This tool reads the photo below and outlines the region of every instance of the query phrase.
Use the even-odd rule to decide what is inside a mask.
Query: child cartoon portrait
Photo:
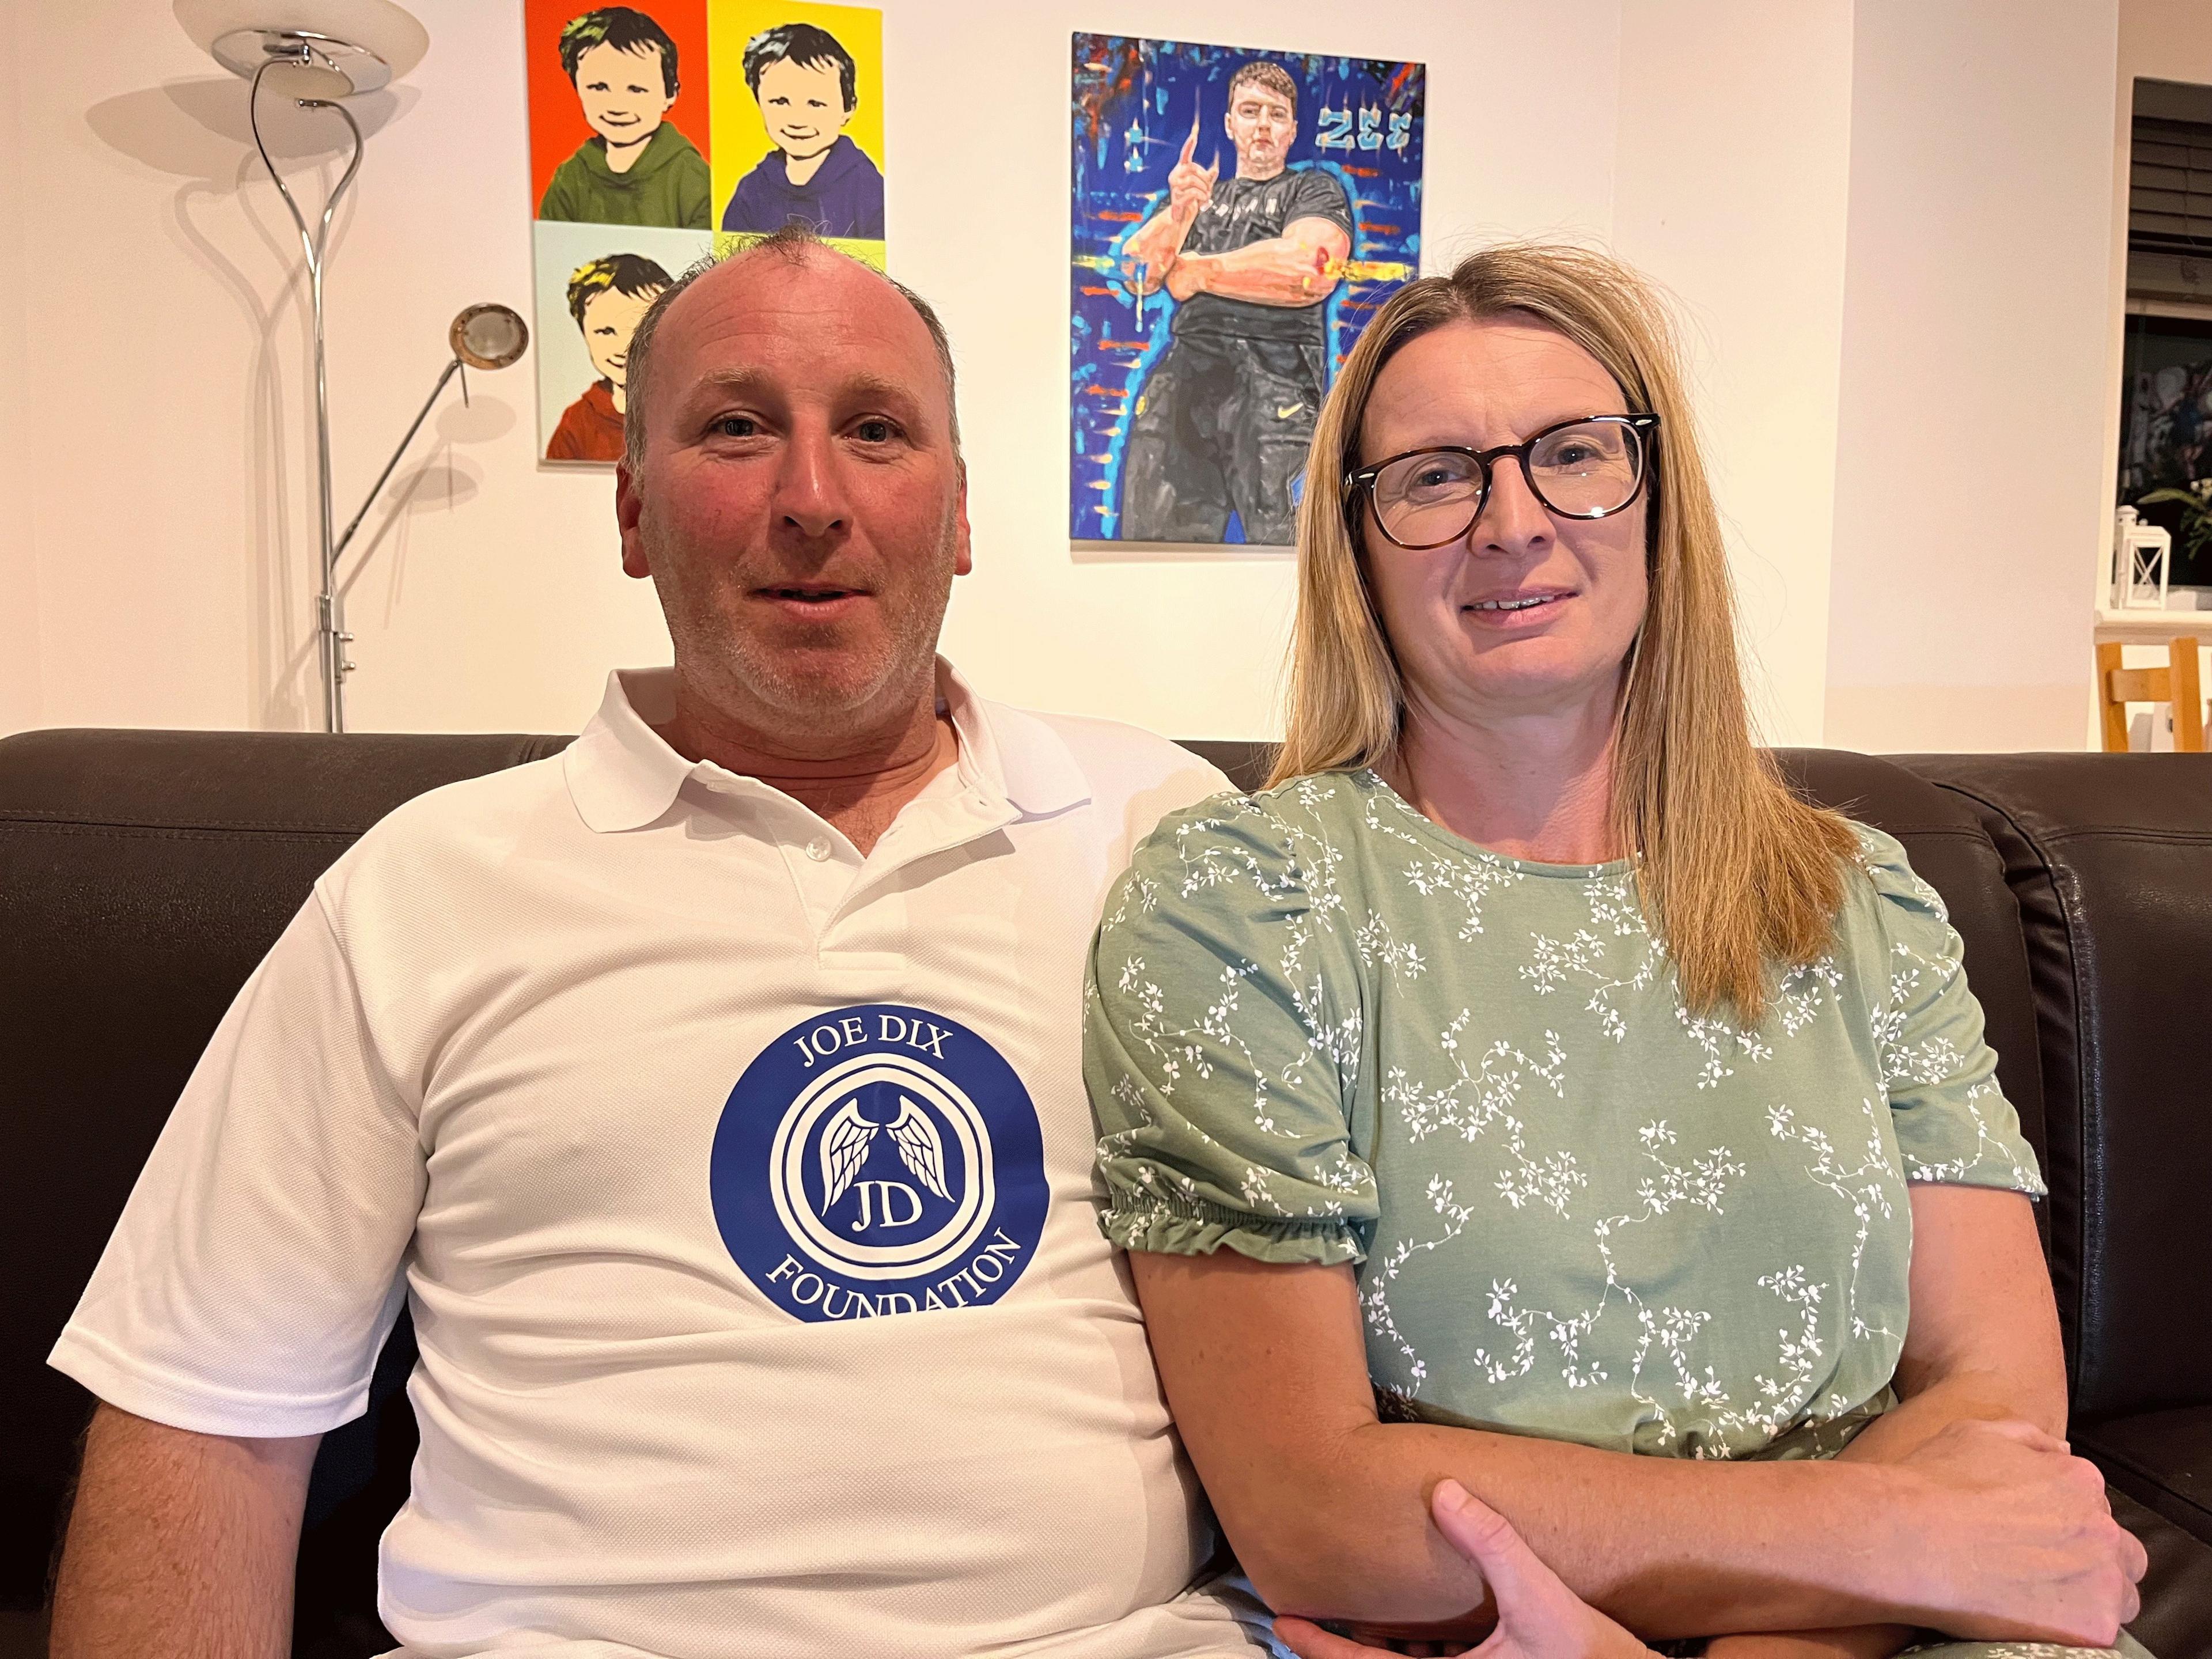
[[[720,227],[726,231],[770,233],[793,221],[806,222],[824,236],[880,241],[884,235],[884,180],[873,161],[843,131],[858,108],[857,66],[854,55],[829,32],[811,23],[793,22],[766,29],[749,40],[743,58],[743,73],[775,147],[739,181],[724,211]]]
[[[797,220],[841,251],[879,270],[885,268],[885,167],[882,16],[878,9],[811,0],[642,0],[641,6],[595,4],[595,0],[523,0],[521,26],[528,94],[532,254],[539,456],[544,464],[607,465],[621,459],[629,339],[653,299],[700,261],[731,252]]]
[[[703,229],[710,224],[712,186],[708,161],[669,117],[681,90],[681,55],[676,38],[653,16],[629,7],[605,7],[574,15],[561,26],[552,45],[591,133],[556,170],[538,204],[539,220]]]
[[[604,461],[619,460],[623,450],[627,355],[637,324],[659,293],[672,284],[670,274],[652,258],[623,252],[593,258],[574,270],[567,284],[568,304],[598,377],[564,412],[546,447],[547,459]]]

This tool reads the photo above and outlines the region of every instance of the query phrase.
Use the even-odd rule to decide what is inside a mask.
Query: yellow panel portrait
[[[709,0],[710,110],[716,252],[723,252],[798,220],[835,245],[881,269],[884,263],[882,13],[872,8],[755,0]]]

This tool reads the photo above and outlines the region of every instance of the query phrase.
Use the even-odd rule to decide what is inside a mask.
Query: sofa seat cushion
[[[2071,1428],[2070,1440],[2077,1453],[2098,1463],[2111,1485],[2120,1487],[2205,1542],[2212,1545],[2212,1407],[2194,1407],[2126,1416]]]
[[[2114,1516],[2144,1545],[2149,1566],[2141,1586],[2142,1603],[2138,1617],[2128,1625],[2129,1632],[2157,1659],[2206,1659],[2212,1655],[2212,1546],[2139,1504],[2117,1487],[2107,1487]]]

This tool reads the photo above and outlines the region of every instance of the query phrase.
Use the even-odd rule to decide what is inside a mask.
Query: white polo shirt
[[[1185,1594],[1212,1546],[1198,1489],[1173,1437],[1127,1280],[1095,1224],[1091,1122],[1079,1071],[1081,966],[1105,890],[1155,820],[1223,787],[1212,768],[1146,732],[986,703],[939,665],[959,753],[864,857],[825,820],[771,787],[678,755],[652,729],[672,714],[667,671],[614,675],[599,715],[564,756],[431,792],[381,821],[331,868],[230,1009],[167,1125],[52,1363],[125,1411],[200,1432],[279,1437],[325,1431],[362,1412],[374,1358],[405,1296],[422,1349],[409,1392],[423,1436],[410,1498],[382,1540],[380,1608],[407,1653],[731,1659],[985,1653],[1109,1659],[1264,1653],[1212,1593]]]

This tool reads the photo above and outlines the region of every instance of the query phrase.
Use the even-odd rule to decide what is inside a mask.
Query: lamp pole
[[[344,684],[355,668],[347,650],[354,637],[345,628],[345,596],[338,574],[338,558],[400,458],[397,452],[343,536],[335,535],[325,328],[325,270],[329,240],[337,207],[357,176],[365,147],[362,129],[342,100],[383,88],[421,61],[429,44],[427,31],[395,0],[314,0],[312,5],[267,0],[273,15],[260,21],[241,21],[248,0],[173,0],[178,21],[223,68],[249,81],[249,118],[254,145],[295,224],[307,266],[313,353],[319,580],[316,613],[317,652],[323,685],[324,725],[332,733],[345,732]],[[299,108],[332,110],[344,121],[352,142],[351,153],[313,229],[270,152],[258,120],[261,85],[272,70]],[[438,388],[462,366],[502,368],[520,356],[528,337],[520,318],[501,306],[476,306],[456,319],[452,337],[455,358]],[[488,313],[496,315],[478,331],[484,343],[473,347],[464,338],[464,324]],[[428,403],[400,445],[403,452],[429,411]],[[314,14],[317,27],[302,27],[302,10]]]
[[[296,99],[300,107],[331,109],[344,120],[353,140],[352,154],[340,179],[325,201],[316,230],[313,233],[269,152],[258,124],[258,92],[269,70],[281,64],[315,65],[311,41],[301,38],[295,46],[270,46],[269,56],[255,72],[249,94],[249,117],[256,146],[296,226],[308,270],[312,321],[317,441],[320,583],[317,607],[319,657],[323,682],[325,726],[332,734],[344,732],[344,681],[354,667],[345,649],[354,638],[344,628],[343,594],[336,575],[338,544],[335,538],[325,347],[324,277],[325,249],[337,207],[359,171],[364,145],[361,129],[349,111],[336,100],[316,98]]]

